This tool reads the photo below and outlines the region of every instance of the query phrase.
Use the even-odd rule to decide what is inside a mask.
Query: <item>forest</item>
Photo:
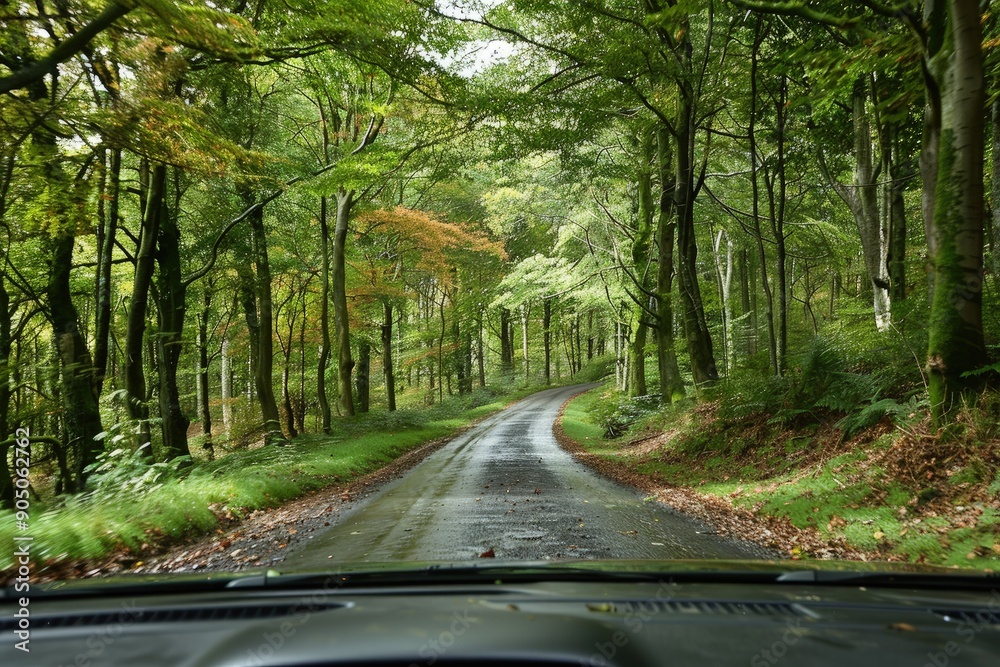
[[[950,1],[552,0],[39,0],[0,3],[0,491],[0,507],[13,508],[15,433],[30,433],[33,499],[48,504],[85,492],[121,460],[129,463],[122,484],[155,470],[176,473],[248,448],[284,448],[305,435],[338,435],[367,414],[425,410],[455,400],[484,403],[527,387],[611,378],[617,394],[604,419],[610,433],[653,411],[718,401],[735,416],[760,413],[785,421],[822,413],[854,431],[903,413],[946,433],[972,405],[996,417],[1000,337],[1000,115],[997,19],[989,2]]]

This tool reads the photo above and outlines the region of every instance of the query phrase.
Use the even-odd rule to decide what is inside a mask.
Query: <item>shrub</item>
[[[133,450],[123,447],[99,453],[95,462],[85,468],[85,472],[89,473],[88,484],[94,497],[102,498],[128,497],[132,499],[147,495],[162,486],[164,482],[177,476],[179,470],[190,462],[190,457],[178,457],[168,462],[151,463],[149,451],[150,444],[147,443]],[[119,435],[114,438],[124,437]]]
[[[659,407],[659,400],[657,396],[630,397],[620,396],[612,399],[596,402],[592,408],[592,413],[596,421],[604,430],[604,437],[610,439],[619,437],[626,433],[629,427],[644,417],[656,411]]]

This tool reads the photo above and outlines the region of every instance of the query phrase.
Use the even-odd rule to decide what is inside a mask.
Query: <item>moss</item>
[[[928,328],[929,344],[927,356],[928,390],[934,423],[940,425],[960,402],[962,394],[979,384],[976,379],[963,375],[986,364],[986,358],[981,321],[981,275],[970,273],[969,268],[978,262],[963,254],[960,243],[970,232],[963,216],[967,206],[963,205],[966,194],[965,174],[955,168],[959,158],[954,129],[946,128],[941,133],[939,148],[934,217],[936,251],[931,258],[933,270],[933,296]]]

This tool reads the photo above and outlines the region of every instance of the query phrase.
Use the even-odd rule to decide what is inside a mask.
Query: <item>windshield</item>
[[[0,9],[0,569],[9,586],[117,575],[170,577],[195,572],[351,572],[458,565],[581,563],[611,572],[682,560],[691,568],[790,568],[789,561],[931,565],[993,570],[1000,562],[1000,396],[996,388],[1000,334],[1000,106],[996,94],[996,14],[959,0],[926,22],[918,3],[814,5],[734,0],[615,2],[340,0],[222,3],[175,0],[130,3],[39,0]]]

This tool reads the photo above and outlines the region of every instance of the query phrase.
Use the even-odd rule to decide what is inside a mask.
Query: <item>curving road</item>
[[[310,542],[286,554],[285,563],[299,569],[328,568],[330,562],[451,561],[471,559],[491,550],[499,560],[539,560],[563,558],[662,559],[691,558],[760,558],[769,555],[758,547],[715,536],[707,526],[658,503],[644,501],[640,493],[599,476],[559,447],[551,429],[560,409],[570,397],[595,385],[584,385],[546,390],[531,396],[490,417],[444,446],[406,474],[357,506],[335,526],[314,536]]]

